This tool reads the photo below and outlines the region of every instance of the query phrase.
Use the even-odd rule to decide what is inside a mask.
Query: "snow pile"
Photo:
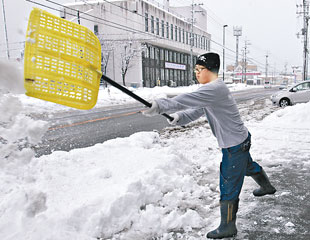
[[[23,77],[22,66],[18,64],[13,62],[3,61],[0,60],[0,88],[2,92],[6,91],[10,91],[12,93],[24,93],[25,91],[23,85]]]
[[[309,102],[305,103],[299,104],[293,107],[289,107],[282,109],[279,110],[274,114],[265,118],[263,122],[263,123],[267,125],[272,123],[277,122],[278,126],[282,128],[286,128],[303,129],[309,127],[309,124],[304,125],[304,123],[309,122],[310,122],[310,106]],[[293,125],[291,124],[294,123]]]
[[[0,197],[1,201],[0,206],[0,239],[14,239],[14,232],[16,228],[16,223],[35,216],[46,208],[45,204],[46,198],[44,193],[33,186],[36,176],[36,169],[29,166],[34,159],[34,151],[30,148],[38,143],[46,130],[46,123],[42,121],[35,121],[23,113],[23,106],[19,99],[10,93],[19,93],[23,92],[23,78],[18,66],[13,63],[0,62],[0,113],[0,169]]]
[[[256,123],[249,127],[254,130],[252,132],[258,144],[252,149],[255,151],[259,151],[258,158],[263,160],[270,166],[290,164],[292,160],[295,161],[295,164],[300,164],[305,167],[310,165],[310,149],[309,145],[310,141],[310,102],[308,102],[281,109],[268,116],[261,122]]]
[[[44,156],[29,163],[29,169],[36,169],[36,175],[34,181],[30,183],[21,181],[17,184],[10,182],[10,186],[14,193],[2,193],[5,200],[0,209],[7,213],[1,217],[0,226],[3,230],[0,234],[1,239],[92,239],[97,236],[106,238],[114,236],[121,232],[126,232],[123,239],[142,239],[158,235],[163,235],[170,230],[183,229],[187,231],[204,226],[204,220],[195,209],[201,205],[201,199],[208,199],[212,191],[204,186],[199,186],[193,177],[191,162],[172,146],[160,140],[158,133],[152,132],[141,132],[126,138],[111,140],[93,147],[84,149],[78,149],[68,152],[56,152],[49,156]],[[31,184],[37,191],[25,191]],[[206,205],[206,211],[211,207]],[[49,236],[43,236],[48,232]]]

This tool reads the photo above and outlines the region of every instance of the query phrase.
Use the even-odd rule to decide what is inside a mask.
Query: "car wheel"
[[[290,105],[290,103],[289,99],[285,98],[284,98],[282,99],[281,99],[279,103],[280,107],[285,107]]]

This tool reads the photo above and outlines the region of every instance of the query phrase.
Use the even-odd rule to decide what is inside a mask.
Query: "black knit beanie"
[[[196,62],[196,65],[201,65],[205,67],[209,70],[217,74],[218,74],[220,66],[220,58],[218,54],[216,53],[208,52],[210,53],[201,54],[203,55],[198,56],[198,58]]]

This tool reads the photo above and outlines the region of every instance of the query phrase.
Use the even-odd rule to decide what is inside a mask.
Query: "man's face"
[[[196,78],[200,84],[204,84],[209,82],[210,80],[209,74],[210,72],[208,69],[201,65],[197,65],[196,64],[195,69]]]

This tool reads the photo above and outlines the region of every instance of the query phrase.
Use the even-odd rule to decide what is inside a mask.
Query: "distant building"
[[[239,62],[238,66],[236,67],[233,65],[228,65],[226,69],[227,73],[225,73],[229,76],[228,79],[224,79],[227,81],[235,83],[245,83],[249,85],[259,85],[264,84],[264,82],[261,77],[261,73],[262,72],[258,71],[257,65],[251,64],[246,64],[242,61],[243,62]]]
[[[102,45],[102,71],[117,82],[121,84],[125,82],[126,86],[147,87],[162,86],[166,85],[171,86],[186,86],[192,84],[193,72],[190,68],[191,44],[192,39],[193,67],[197,56],[210,50],[210,44],[211,36],[207,31],[207,11],[199,6],[195,6],[195,15],[196,23],[194,24],[192,38],[191,36],[191,6],[179,7],[171,7],[168,0],[162,5],[150,0],[119,0],[101,1],[86,1],[71,3],[66,5],[68,8],[63,9],[62,17],[69,20],[73,18],[75,22],[79,21],[83,25],[94,31],[98,37]],[[79,10],[79,17],[77,20],[77,12],[72,9]],[[125,80],[121,77],[125,75]]]

